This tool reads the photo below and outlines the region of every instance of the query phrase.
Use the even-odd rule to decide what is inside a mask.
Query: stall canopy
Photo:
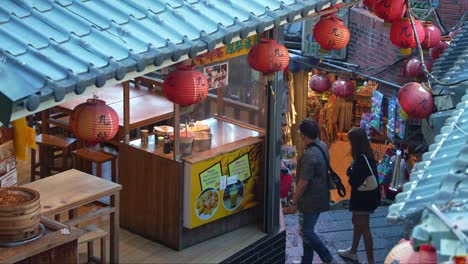
[[[444,88],[448,92],[453,93],[454,101],[458,102],[455,108],[447,111],[449,115],[427,152],[423,156],[423,160],[416,165],[410,175],[410,181],[404,185],[403,192],[397,195],[395,203],[390,206],[387,221],[404,223],[406,236],[413,238],[413,247],[417,248],[423,244],[431,244],[437,249],[438,257],[438,262],[448,261],[451,257],[459,255],[466,256],[468,252],[468,209],[467,205],[468,197],[468,85],[468,56],[466,56],[468,47],[468,24],[466,24],[460,33],[454,38],[449,47],[435,63],[432,72],[440,81],[453,83],[462,82],[455,85],[436,85],[437,90]]]
[[[226,44],[254,33],[261,33],[270,28],[297,20],[341,1],[335,0],[151,0],[1,0],[0,9],[0,122],[6,124],[15,119],[52,106],[90,90],[124,81],[139,76],[163,66],[207,51],[213,51],[218,44]]]

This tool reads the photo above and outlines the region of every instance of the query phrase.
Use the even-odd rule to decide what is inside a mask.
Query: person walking
[[[361,235],[364,239],[364,242],[368,263],[375,263],[373,251],[373,240],[370,228],[369,217],[380,204],[380,191],[378,186],[377,169],[376,163],[371,146],[364,128],[356,127],[350,130],[347,135],[351,146],[351,152],[353,160],[347,171],[349,185],[351,186],[351,194],[350,198],[349,209],[352,213],[353,233],[353,238],[351,248],[338,250],[337,255],[355,262],[358,262],[357,251]],[[376,188],[372,190],[367,190],[361,191],[364,185],[368,176],[374,176]]]
[[[319,139],[319,127],[316,121],[308,119],[304,119],[300,124],[298,132],[306,147],[304,152],[299,159],[296,173],[297,177],[296,188],[291,204],[293,211],[299,210],[299,218],[300,232],[303,242],[303,254],[301,263],[313,263],[314,250],[318,254],[321,260],[325,263],[337,263],[321,239],[315,232],[315,226],[319,218],[321,212],[330,210],[330,196],[328,184],[327,162],[319,149],[320,147],[326,155],[326,157],[329,161],[329,154],[326,144]]]

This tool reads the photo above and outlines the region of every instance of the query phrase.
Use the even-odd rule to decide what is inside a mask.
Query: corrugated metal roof
[[[8,121],[12,111],[25,108],[30,111],[36,110],[41,102],[53,97],[56,102],[62,101],[67,93],[82,94],[88,86],[102,87],[110,79],[123,80],[129,72],[143,72],[147,66],[159,66],[166,60],[178,61],[184,55],[191,57],[202,51],[212,51],[220,43],[227,44],[237,37],[244,38],[253,33],[262,33],[266,29],[286,22],[290,22],[341,1],[337,0],[54,0],[1,0],[0,9],[0,100],[12,103],[9,105],[1,104],[0,121]]]
[[[394,204],[390,206],[387,221],[404,223],[406,236],[413,236],[413,245],[416,249],[423,244],[431,244],[436,247],[438,255],[438,262],[449,260],[451,256],[468,254],[468,201],[468,91],[466,81],[464,84],[453,86],[448,88],[457,90],[454,99],[459,102],[453,110],[438,134],[423,157],[422,161],[417,164],[410,175],[410,180],[403,186],[403,192],[397,195]],[[440,58],[436,61],[433,73],[443,81],[455,82],[457,80],[465,80],[468,76],[468,37],[468,24],[463,29]],[[463,89],[463,96],[455,97]]]

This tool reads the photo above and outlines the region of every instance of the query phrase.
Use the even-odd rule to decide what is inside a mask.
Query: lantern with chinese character
[[[119,126],[119,117],[115,110],[111,107],[106,105],[105,101],[94,98],[92,99],[88,99],[87,102],[81,104],[75,107],[71,116],[70,122],[72,130],[76,137],[81,140],[86,144],[92,145],[112,139],[117,133]]]
[[[410,20],[408,17],[399,21],[393,23],[390,29],[390,38],[392,43],[400,48],[400,54],[407,55],[411,54],[411,48],[416,48],[417,44]],[[420,41],[424,40],[425,34],[424,28],[421,23],[417,19],[413,19],[416,30],[417,35]]]
[[[265,39],[261,39],[259,43],[253,46],[249,51],[247,60],[250,67],[257,71],[261,72],[265,74],[272,74],[279,71],[283,71],[287,67],[289,63],[289,53],[285,46],[279,44],[274,40]]]
[[[354,83],[347,79],[339,79],[334,82],[333,81],[332,90],[333,92],[336,96],[341,97],[348,97],[354,94]]]
[[[402,19],[407,9],[405,2],[405,0],[377,0],[374,5],[374,11],[376,15],[377,16],[382,19],[387,23],[393,23]]]
[[[347,46],[349,42],[350,38],[350,31],[346,26],[341,19],[331,16],[333,17],[323,17],[318,21],[314,27],[313,31],[313,35],[315,40],[320,46],[324,50],[338,50],[343,48]]]
[[[421,78],[425,77],[425,75],[422,68],[422,64],[420,60],[418,58],[414,57],[407,62],[405,69],[409,76],[416,78]],[[424,59],[424,63],[426,67],[429,72],[432,70],[432,60],[428,59]]]
[[[163,90],[164,94],[168,100],[174,103],[178,104],[182,106],[187,106],[199,103],[205,99],[207,95],[208,91],[208,81],[203,73],[195,70],[190,66],[178,66],[177,69],[169,73],[164,80],[163,86]],[[221,70],[220,75],[224,73]],[[224,75],[224,79],[228,76]]]
[[[401,87],[398,93],[398,100],[400,105],[405,112],[411,117],[417,119],[423,119],[429,117],[433,110],[434,103],[430,89],[427,85],[414,82],[410,82]]]
[[[328,77],[324,75],[319,74],[317,75],[313,75],[310,80],[309,83],[309,87],[314,91],[318,93],[322,93],[326,91],[330,88],[331,84],[331,83]]]
[[[435,60],[439,58],[448,47],[451,41],[451,37],[447,36],[443,36],[442,38],[441,36],[441,41],[434,47],[429,50],[430,54],[431,57]]]
[[[423,21],[422,23],[425,33],[425,37],[423,41],[421,43],[421,47],[427,51],[429,49],[434,47],[439,44],[439,43],[441,39],[441,33],[439,29],[430,22],[428,21]]]

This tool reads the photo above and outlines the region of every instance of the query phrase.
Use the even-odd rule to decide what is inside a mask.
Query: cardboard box
[[[5,175],[0,177],[0,187],[5,187],[16,186],[17,184],[17,171],[18,170],[14,169]]]

